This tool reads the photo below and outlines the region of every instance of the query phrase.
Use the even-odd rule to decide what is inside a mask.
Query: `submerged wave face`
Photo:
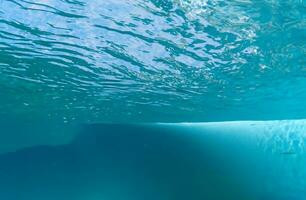
[[[212,121],[256,119],[289,119],[306,117],[306,1],[294,0],[264,0],[260,1],[240,0],[229,1],[213,0],[100,0],[1,0],[0,8],[0,115],[33,119],[59,120],[65,122],[82,122],[189,121]]]
[[[306,120],[294,120],[292,121],[276,121],[260,122],[256,121],[203,123],[174,123],[126,125],[112,124],[93,124],[84,126],[75,132],[75,136],[71,141],[51,146],[39,144],[34,134],[30,136],[33,145],[26,148],[20,148],[12,152],[0,152],[0,199],[11,200],[96,200],[100,199],[107,200],[189,200],[260,200],[264,199],[279,200],[303,200],[306,194],[306,167],[305,147],[306,135]],[[44,137],[52,138],[51,134],[40,134]],[[39,140],[42,142],[50,140]]]

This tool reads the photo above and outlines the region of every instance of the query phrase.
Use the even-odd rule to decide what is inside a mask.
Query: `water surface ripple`
[[[306,118],[306,2],[299,0],[262,0],[258,1],[244,0],[225,1],[215,0],[93,0],[0,0],[0,115],[7,117],[17,117],[31,119],[59,120],[65,122],[143,122],[208,121]]]

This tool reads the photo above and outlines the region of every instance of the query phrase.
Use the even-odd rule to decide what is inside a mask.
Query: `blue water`
[[[301,200],[306,199],[305,131],[306,125],[306,2],[302,0],[135,0],[0,0],[0,200],[49,200],[53,199],[98,200],[141,200],[146,199],[185,200],[252,199]]]
[[[45,200],[60,199],[93,200],[102,199],[109,200],[144,199],[179,200],[192,199],[197,200],[206,199],[210,200],[221,199],[248,199],[303,200],[306,194],[305,142],[306,123],[304,119],[294,121],[259,121],[199,123],[169,123],[126,125],[112,124],[98,124],[84,125],[75,129],[75,135],[71,141],[64,144],[51,145],[38,141],[30,147],[17,149],[0,155],[0,193],[1,199],[24,200]],[[50,135],[43,136],[52,140]]]
[[[0,51],[1,116],[40,119],[69,122],[175,122],[192,122],[215,121],[292,119],[305,118],[306,109],[305,102],[306,85],[305,72],[306,6],[305,1],[299,0],[224,1],[218,0],[93,0],[89,1],[63,0],[0,0]]]

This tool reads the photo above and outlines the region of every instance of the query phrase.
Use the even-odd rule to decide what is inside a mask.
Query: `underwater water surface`
[[[267,200],[306,200],[306,159],[305,155],[306,113],[306,1],[300,0],[92,0],[0,0],[0,199],[7,200],[171,200],[233,200]]]
[[[292,119],[305,118],[306,108],[305,54],[306,36],[306,3],[302,0],[262,0],[258,1],[246,0],[223,1],[217,0],[95,0],[88,1],[74,0],[0,0],[0,7],[0,107],[0,114],[5,117],[19,117],[23,119],[41,119],[66,122],[190,122],[244,120]]]

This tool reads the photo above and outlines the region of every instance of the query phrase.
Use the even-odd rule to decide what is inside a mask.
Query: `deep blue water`
[[[99,199],[112,200],[141,199],[180,200],[190,199],[199,200],[206,199],[210,200],[227,199],[248,199],[303,200],[306,194],[306,187],[305,149],[304,145],[306,126],[305,120],[297,121],[265,121],[202,123],[197,124],[191,123],[121,125],[117,124],[98,124],[84,125],[76,129],[75,136],[70,142],[60,145],[47,145],[40,143],[0,155],[0,199],[19,200],[47,200],[58,199],[95,200]],[[53,137],[44,136],[50,139]]]
[[[306,200],[306,159],[305,155],[306,113],[306,2],[301,0],[92,0],[0,0],[0,199],[7,200],[171,200],[217,200],[221,199],[264,200]]]

